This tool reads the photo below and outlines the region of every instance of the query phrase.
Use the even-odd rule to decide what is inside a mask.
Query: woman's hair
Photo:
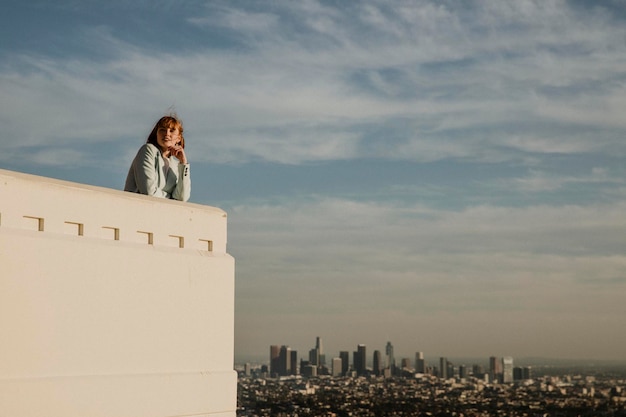
[[[182,121],[174,114],[170,114],[170,115],[162,117],[155,125],[152,131],[148,137],[147,142],[159,147],[157,140],[157,130],[160,128],[170,128],[172,129],[177,128],[179,132],[180,140],[180,144],[184,149],[185,145],[185,142],[183,134],[183,128]]]

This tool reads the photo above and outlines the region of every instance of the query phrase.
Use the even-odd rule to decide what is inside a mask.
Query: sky
[[[365,343],[369,353],[392,341],[398,358],[422,351],[426,356],[475,357],[502,356],[626,360],[626,1],[502,0],[233,1],[205,0],[26,0],[4,5],[0,30],[0,168],[121,190],[131,161],[159,117],[174,111],[182,118],[193,183],[191,202],[220,207],[229,213],[228,251],[236,260],[235,359],[269,358],[269,345],[288,345],[305,357],[320,336],[328,357]]]

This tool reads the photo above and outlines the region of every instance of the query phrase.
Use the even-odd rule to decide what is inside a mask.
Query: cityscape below
[[[397,356],[394,345],[388,340],[383,350],[379,349],[370,350],[365,344],[356,344],[356,351],[343,350],[330,357],[325,351],[321,337],[316,337],[314,346],[307,352],[303,353],[290,347],[290,345],[271,345],[269,353],[253,355],[236,355],[235,360],[236,367],[262,370],[267,370],[267,377],[274,376],[301,375],[305,376],[326,375],[341,376],[349,375],[359,376],[368,373],[385,376],[405,372],[423,373],[438,376],[446,377],[455,375],[463,377],[470,373],[474,376],[479,374],[486,378],[498,376],[504,379],[504,359],[507,363],[507,380],[511,378],[511,369],[516,376],[524,376],[523,372],[531,372],[534,366],[548,369],[606,367],[626,367],[626,359],[598,359],[580,358],[576,359],[555,357],[528,357],[514,358],[510,355],[495,355],[490,351],[483,357],[456,356],[452,358],[437,356],[431,352],[416,351],[407,355],[405,349],[403,354]]]
[[[446,357],[426,358],[424,352],[418,351],[411,357],[396,357],[394,345],[388,341],[383,350],[368,351],[366,344],[358,344],[353,351],[340,351],[337,356],[328,357],[324,350],[322,339],[318,336],[313,347],[303,355],[286,345],[271,345],[265,362],[236,364],[238,375],[238,417],[273,416],[412,416],[416,415],[467,416],[626,416],[626,364],[618,361],[605,362],[546,360],[533,361],[527,358],[518,364],[512,356],[487,356],[481,359],[467,361],[451,360]]]
[[[314,377],[319,375],[344,376],[364,376],[369,375],[389,377],[410,374],[426,374],[446,379],[452,377],[466,378],[470,375],[482,378],[485,382],[496,381],[503,383],[509,383],[515,380],[530,379],[531,367],[514,367],[513,357],[489,357],[489,365],[487,369],[482,365],[474,363],[469,366],[464,364],[456,364],[444,357],[439,357],[437,363],[432,365],[428,364],[422,351],[415,352],[414,360],[406,357],[396,358],[393,344],[388,341],[383,352],[379,350],[374,350],[369,358],[366,345],[359,344],[354,352],[340,351],[338,357],[326,358],[321,337],[317,337],[315,345],[308,353],[298,361],[298,352],[285,345],[270,345],[269,366],[261,366],[261,373],[266,374],[270,377],[279,377],[301,375],[307,377]]]

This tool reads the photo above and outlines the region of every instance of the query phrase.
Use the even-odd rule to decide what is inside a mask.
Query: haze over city
[[[364,344],[373,351],[392,341],[399,355],[486,357],[490,356],[625,359],[626,273],[626,5],[623,0],[591,1],[531,0],[435,1],[200,1],[25,1],[6,6],[0,32],[0,168],[122,190],[129,164],[158,118],[174,109],[184,122],[193,186],[190,202],[221,207],[229,213],[229,251],[236,261],[235,358],[267,356],[269,345],[288,345],[304,354],[320,335],[329,354]]]

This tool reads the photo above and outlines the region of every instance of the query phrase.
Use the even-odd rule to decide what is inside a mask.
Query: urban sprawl
[[[426,362],[423,352],[416,352],[414,361],[406,357],[396,361],[393,345],[388,341],[384,353],[376,349],[368,362],[366,346],[361,344],[354,352],[343,351],[327,363],[319,336],[314,347],[309,351],[308,358],[298,361],[297,351],[285,346],[274,345],[270,347],[269,363],[255,366],[247,363],[239,368],[238,397],[238,417],[273,416],[283,417],[334,416],[456,416],[460,417],[489,416],[626,416],[626,372],[624,367],[579,370],[575,368],[556,369],[548,366],[515,366],[513,358],[491,356],[485,364],[456,364],[442,356],[432,365]]]

